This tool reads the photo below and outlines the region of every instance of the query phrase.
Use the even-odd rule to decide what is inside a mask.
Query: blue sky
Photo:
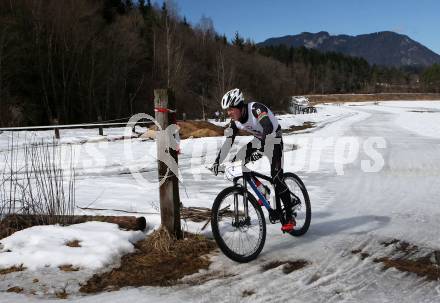
[[[202,15],[211,18],[218,33],[225,34],[229,39],[234,36],[235,31],[239,32],[241,36],[252,39],[256,42],[261,42],[270,37],[298,34],[305,31],[312,32],[327,31],[331,34],[341,34],[356,35],[388,30],[404,34],[428,47],[440,55],[440,0],[381,0],[351,0],[336,0],[332,1],[316,0],[228,0],[174,0],[177,4],[180,15],[186,16],[187,20],[193,25],[199,22]]]

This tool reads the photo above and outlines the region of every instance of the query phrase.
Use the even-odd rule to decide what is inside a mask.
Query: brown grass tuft
[[[67,242],[65,245],[69,247],[81,247],[80,243],[79,245],[80,241],[78,240],[74,240]]]
[[[361,249],[355,249],[357,250],[352,250],[351,253],[354,254],[360,254],[361,261],[362,260],[363,260],[371,256],[369,255],[371,254],[364,252],[363,253]]]
[[[267,271],[278,267],[286,263],[282,261],[273,261],[271,262],[270,262],[262,266],[262,271]]]
[[[66,272],[70,272],[79,271],[79,268],[75,267],[72,267],[74,266],[70,264],[68,265],[62,265],[58,267],[61,270]]]
[[[296,261],[287,261],[283,268],[283,273],[288,274],[289,274],[294,271],[301,269],[309,264],[310,263],[304,260],[300,260]]]
[[[142,241],[139,245],[142,250],[151,252],[156,253],[170,254],[171,247],[175,241],[174,237],[170,235],[168,231],[164,228],[160,228],[152,233],[148,236],[147,241]]]
[[[4,275],[14,272],[18,272],[22,271],[26,269],[26,268],[22,266],[24,265],[20,265],[19,267],[14,266],[9,268],[4,269],[0,269],[0,275]]]
[[[175,284],[183,277],[197,272],[201,269],[207,269],[212,262],[205,256],[216,247],[215,242],[207,239],[201,236],[186,233],[184,239],[178,240],[170,236],[170,234],[162,229],[159,229],[144,240],[136,244],[137,251],[122,258],[120,267],[112,270],[106,273],[94,275],[87,283],[80,288],[80,292],[93,293],[105,290],[116,290],[122,287],[131,286],[167,286]]]
[[[404,241],[400,241],[396,239],[391,240],[393,241],[385,242],[380,243],[386,247],[393,245],[393,250],[389,256],[374,259],[373,261],[377,263],[381,262],[384,266],[382,270],[386,270],[390,268],[394,268],[400,271],[410,273],[414,273],[421,277],[425,277],[427,280],[436,281],[440,280],[440,251],[436,251],[434,250],[422,257],[415,257],[415,255],[421,251],[417,246]]]
[[[283,266],[283,273],[288,274],[294,271],[301,269],[311,263],[307,262],[309,261],[302,260],[299,260],[295,261],[276,261],[270,262],[262,266],[262,270],[265,271],[282,266]]]
[[[253,290],[245,290],[242,292],[242,296],[243,298],[246,297],[251,296],[255,294],[255,291]]]
[[[62,290],[55,293],[55,296],[59,299],[67,299],[69,294],[67,293],[65,289],[62,289]]]
[[[283,129],[282,132],[285,133],[289,133],[297,131],[299,131],[315,127],[315,124],[316,123],[307,121],[308,122],[304,122],[303,125],[297,126],[293,125],[291,126],[287,129]]]
[[[20,293],[23,292],[23,288],[16,286],[14,287],[10,287],[12,288],[7,289],[7,293],[8,292]]]

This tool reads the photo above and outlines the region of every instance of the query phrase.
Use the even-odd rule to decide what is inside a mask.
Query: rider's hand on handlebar
[[[259,160],[263,156],[260,152],[256,151],[252,153],[248,158],[246,162],[255,161]]]
[[[217,176],[219,172],[219,164],[218,162],[214,162],[213,166],[211,168],[212,172],[213,170],[214,175],[216,175]]]

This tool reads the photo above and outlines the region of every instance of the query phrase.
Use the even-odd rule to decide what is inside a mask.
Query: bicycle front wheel
[[[254,196],[246,191],[246,200],[244,199],[245,189],[238,187],[229,187],[222,191],[216,198],[212,207],[211,224],[213,235],[218,245],[224,254],[232,260],[243,263],[253,260],[257,257],[263,248],[266,236],[266,225],[263,213]]]

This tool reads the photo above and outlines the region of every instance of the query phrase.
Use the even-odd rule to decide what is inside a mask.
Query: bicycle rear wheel
[[[298,200],[299,204],[295,205],[292,210],[295,216],[296,224],[296,228],[289,233],[293,236],[301,236],[305,234],[308,230],[310,225],[311,219],[311,205],[308,193],[304,184],[300,178],[296,174],[287,172],[289,173],[284,173],[284,181],[288,187],[290,191],[294,196],[294,198]]]
[[[213,235],[219,247],[226,256],[235,261],[243,263],[253,260],[259,255],[264,246],[266,235],[266,225],[264,216],[261,208],[253,195],[247,192],[247,200],[248,216],[245,215],[244,195],[245,189],[238,187],[229,187],[219,193],[212,206],[211,224]]]

